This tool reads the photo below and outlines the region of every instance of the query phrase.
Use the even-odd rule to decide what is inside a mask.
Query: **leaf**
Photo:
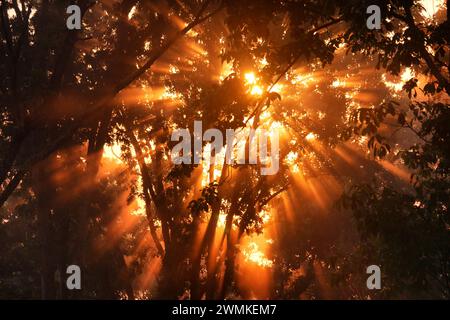
[[[434,94],[436,92],[436,88],[434,82],[430,82],[425,85],[423,90],[425,94]]]
[[[281,100],[281,95],[279,93],[275,92],[270,92],[268,95],[268,97],[270,101]]]

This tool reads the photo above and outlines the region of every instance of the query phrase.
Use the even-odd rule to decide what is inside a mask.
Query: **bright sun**
[[[247,83],[251,85],[256,83],[256,78],[254,73],[253,72],[249,72],[245,74],[245,78],[247,82]]]
[[[253,95],[262,95],[263,91],[261,87],[257,85],[253,86],[250,92]]]
[[[249,72],[244,75],[246,82],[247,86],[248,84],[250,88],[250,93],[251,95],[255,95],[257,96],[262,95],[263,91],[262,87],[257,84],[257,79],[254,73],[255,72]]]

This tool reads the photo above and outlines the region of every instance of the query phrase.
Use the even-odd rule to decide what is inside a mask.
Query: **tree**
[[[446,155],[448,103],[411,102],[409,110],[393,99],[399,94],[386,85],[384,70],[396,76],[411,67],[417,75],[429,76],[422,90],[426,95],[449,96],[447,15],[434,23],[423,18],[418,1],[255,1],[147,1],[129,0],[106,2],[77,1],[83,13],[83,31],[65,31],[64,13],[69,1],[2,1],[1,48],[3,78],[0,105],[2,109],[0,195],[2,209],[14,215],[18,208],[11,205],[20,193],[36,223],[41,256],[42,298],[59,297],[55,276],[71,258],[79,262],[90,280],[102,275],[101,283],[91,283],[84,293],[64,293],[63,297],[135,297],[139,271],[154,263],[161,263],[157,288],[152,288],[150,296],[160,298],[199,298],[252,297],[253,293],[239,285],[245,239],[262,232],[268,223],[266,216],[294,214],[292,229],[285,220],[279,230],[287,230],[272,254],[276,284],[259,297],[323,296],[324,279],[318,272],[343,280],[359,275],[365,261],[340,261],[350,252],[356,256],[355,246],[331,227],[338,223],[354,237],[363,236],[358,248],[364,253],[374,247],[373,236],[383,245],[376,246],[378,260],[387,264],[387,274],[399,277],[384,292],[401,292],[394,285],[423,282],[422,270],[413,262],[427,256],[426,275],[445,287],[448,238]],[[223,162],[223,148],[205,156],[218,162],[175,166],[170,159],[171,133],[178,128],[190,128],[200,119],[204,131],[210,128],[239,130],[281,128],[280,170],[273,176],[261,175],[262,162],[249,166]],[[355,168],[365,165],[368,176],[379,175],[381,188],[353,187],[344,202],[352,203],[356,225],[347,217],[341,221],[333,214],[329,220],[313,215],[320,210],[336,213],[330,204],[344,182],[365,182]],[[398,149],[405,164],[414,171],[414,186],[397,192],[384,186],[398,183],[377,161]],[[131,221],[135,228],[130,232],[119,210],[142,198],[144,215]],[[389,135],[406,128],[422,142],[412,146],[391,147]],[[382,30],[366,29],[366,7],[375,4],[382,8]],[[104,149],[119,144],[123,166],[105,165]],[[351,91],[339,82],[357,76],[365,68],[374,70]],[[350,145],[359,148],[353,154],[357,160],[349,165],[333,157]],[[432,236],[423,238],[423,246],[402,247],[404,237],[418,238],[424,227]],[[336,186],[326,201],[317,196],[317,181]],[[416,98],[420,81],[412,79],[403,88]],[[400,275],[405,266],[390,258],[392,253],[407,257],[408,274]],[[362,139],[366,139],[375,161],[363,160]],[[362,298],[366,292],[341,281],[351,296]],[[288,192],[298,192],[291,208],[281,202]],[[388,233],[402,222],[407,227],[390,237]],[[395,219],[386,216],[386,203],[390,204]],[[320,236],[323,225],[330,231],[329,237]],[[250,139],[244,143],[248,157]],[[312,204],[302,204],[312,197],[316,197]],[[143,250],[139,238],[147,239]],[[374,96],[363,100],[365,92]],[[122,206],[112,200],[127,202]],[[334,250],[342,251],[336,258]]]

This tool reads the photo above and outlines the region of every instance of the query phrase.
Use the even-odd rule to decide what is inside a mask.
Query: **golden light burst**
[[[313,133],[311,132],[307,134],[305,138],[307,141],[312,141],[316,139],[318,137]]]
[[[258,84],[258,79],[255,74],[254,72],[248,72],[244,74],[245,81],[247,86],[249,87],[249,91],[251,95],[258,96],[262,95],[264,91],[262,87]]]
[[[439,9],[439,8],[444,6],[445,2],[444,0],[420,0],[420,5],[424,8],[421,12],[422,15],[427,19],[432,19]]]
[[[244,75],[244,76],[247,83],[247,84],[252,85],[256,83],[256,77],[254,73],[255,72],[249,72]]]
[[[256,85],[252,87],[251,92],[250,90],[251,95],[259,96],[263,94],[263,90],[260,86]]]
[[[271,268],[273,265],[273,261],[267,258],[264,252],[261,251],[258,244],[255,242],[250,242],[247,246],[247,247],[242,250],[242,254],[243,254],[245,260],[256,264],[261,267],[267,268]]]

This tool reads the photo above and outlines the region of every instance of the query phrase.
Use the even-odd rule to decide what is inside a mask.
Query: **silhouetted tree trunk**
[[[56,252],[55,247],[55,240],[54,236],[55,232],[53,225],[53,219],[51,203],[53,195],[51,183],[49,181],[49,168],[51,167],[46,160],[45,162],[41,163],[35,168],[33,173],[34,187],[34,191],[36,194],[38,206],[38,234],[40,246],[41,268],[41,299],[56,299],[56,286],[55,279],[56,265],[55,256]]]

